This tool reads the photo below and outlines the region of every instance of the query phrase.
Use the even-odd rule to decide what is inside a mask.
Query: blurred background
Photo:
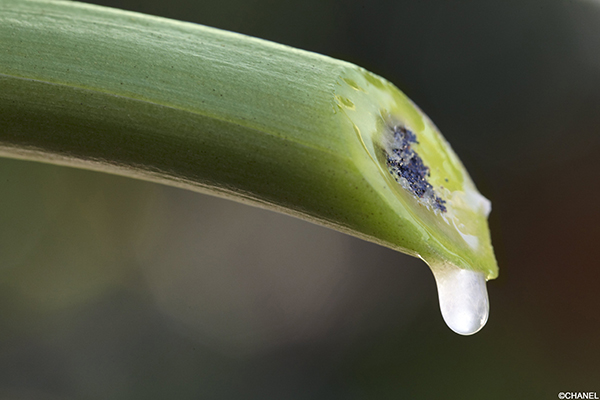
[[[494,203],[490,221],[501,277],[488,283],[492,311],[487,326],[473,337],[461,337],[448,330],[440,316],[434,279],[426,265],[419,260],[289,217],[190,192],[109,175],[0,158],[0,399],[555,399],[560,391],[600,391],[600,264],[598,254],[600,232],[600,144],[600,0],[431,1],[249,0],[110,0],[101,4],[232,30],[351,61],[391,80],[419,105],[439,127],[463,161],[482,193]]]

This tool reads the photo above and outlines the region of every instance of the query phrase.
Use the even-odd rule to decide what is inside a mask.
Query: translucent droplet
[[[479,331],[484,326],[487,321],[489,313],[489,303],[485,278],[483,273],[462,269],[452,266],[445,266],[442,268],[433,271],[438,290],[440,307],[443,318],[450,329],[459,334],[464,335],[471,335]]]

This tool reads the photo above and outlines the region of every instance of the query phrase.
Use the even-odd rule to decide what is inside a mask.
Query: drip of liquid
[[[471,335],[479,331],[484,326],[487,321],[489,313],[489,304],[485,278],[483,273],[462,269],[452,266],[445,266],[442,268],[433,271],[438,290],[440,307],[443,318],[450,329],[459,334],[464,335]]]

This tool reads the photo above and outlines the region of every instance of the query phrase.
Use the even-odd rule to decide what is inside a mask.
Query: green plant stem
[[[479,205],[460,208],[452,216],[467,215],[468,225],[481,246],[471,249],[446,220],[425,208],[392,181],[378,159],[378,141],[389,124],[399,120],[420,134],[421,150],[433,171],[443,171],[444,175],[453,177],[456,191],[477,193],[461,163],[430,121],[401,93],[388,82],[350,63],[233,33],[186,23],[73,2],[0,0],[0,155],[116,173],[208,193],[298,216],[424,259],[429,263],[451,263],[460,267],[483,271],[489,279],[497,274],[484,213]],[[433,179],[441,179],[442,172],[433,173]]]

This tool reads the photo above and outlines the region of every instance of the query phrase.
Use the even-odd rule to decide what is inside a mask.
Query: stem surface
[[[429,119],[403,94],[386,80],[346,62],[253,38],[198,25],[73,2],[38,0],[0,0],[0,155],[92,169],[144,179],[234,199],[307,219],[424,259],[433,269],[450,265],[481,272],[489,280],[498,274],[487,226],[489,203],[479,194],[456,155]],[[415,133],[417,141],[411,146],[428,167],[428,181],[448,206],[443,212],[428,205],[396,181],[385,164],[394,127],[400,126]]]

